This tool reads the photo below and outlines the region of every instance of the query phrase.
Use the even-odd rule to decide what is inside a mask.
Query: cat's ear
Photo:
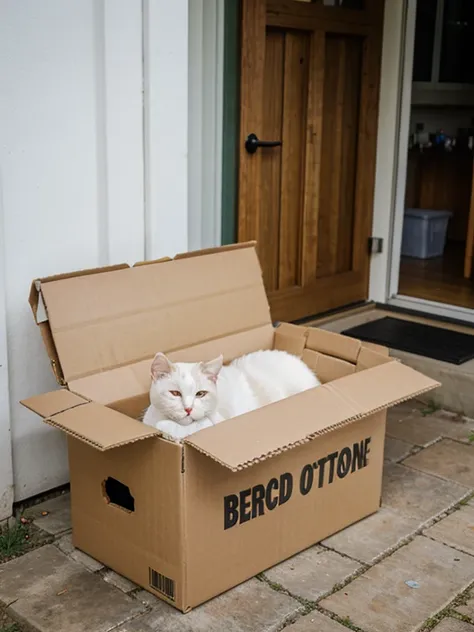
[[[222,367],[223,363],[223,358],[222,353],[220,356],[210,361],[206,362],[201,362],[201,370],[214,384],[217,380],[218,375]]]
[[[155,355],[151,367],[151,377],[154,383],[158,379],[166,376],[170,374],[173,369],[173,365],[169,359],[162,353],[160,352]]]

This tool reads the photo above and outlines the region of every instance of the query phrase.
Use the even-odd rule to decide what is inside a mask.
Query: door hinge
[[[368,242],[369,255],[370,254],[379,254],[383,252],[383,238],[377,237],[369,237]]]

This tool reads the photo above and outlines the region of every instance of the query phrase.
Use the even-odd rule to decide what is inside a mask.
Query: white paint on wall
[[[2,179],[0,170],[0,522],[11,515],[13,499],[13,470],[12,465],[10,415],[8,380],[8,366],[6,332],[5,280],[4,267],[5,267],[4,252],[3,208],[2,199]]]
[[[186,251],[188,244],[188,188],[187,184],[188,170],[188,0],[143,0],[144,14],[144,74],[145,152],[145,184],[146,259],[153,259]]]
[[[144,256],[143,152],[142,113],[142,16],[140,3],[126,0],[21,0],[1,0],[0,29],[0,165],[3,189],[4,272],[14,479],[16,501],[49,489],[68,481],[68,468],[64,436],[40,422],[39,418],[19,405],[21,399],[56,387],[38,330],[34,324],[27,299],[31,280],[36,277],[120,261],[134,262]],[[0,445],[5,435],[6,424],[0,421]]]
[[[192,250],[221,245],[222,157],[223,112],[224,0],[189,0],[189,88],[188,105],[189,127],[188,208],[188,248]]]
[[[98,91],[97,146],[102,168],[99,180],[104,202],[101,206],[107,211],[100,216],[106,217],[102,232],[104,243],[99,250],[107,255],[106,261],[112,263],[142,261],[145,257],[144,168],[143,119],[143,16],[140,2],[127,0],[93,0],[96,11],[96,83]]]
[[[196,174],[196,161],[203,157],[188,154],[189,122],[188,98],[190,81],[188,47],[189,24],[188,0],[68,0],[0,0],[0,173],[3,183],[3,255],[5,288],[0,287],[0,328],[5,317],[7,334],[6,343],[0,338],[0,517],[4,489],[11,491],[12,468],[6,457],[12,447],[15,500],[21,500],[67,482],[68,470],[65,438],[18,404],[19,400],[57,387],[27,301],[32,278],[124,261],[130,263],[185,251],[194,232],[202,240],[216,240],[220,230],[220,139],[215,118],[222,119],[219,91],[210,96],[199,86],[203,117],[193,121],[193,132],[207,134],[216,166],[202,165],[202,178],[188,188],[188,170]],[[222,74],[222,0],[213,0],[206,5],[201,2],[204,34],[212,34],[213,41],[202,41],[203,74],[209,87]],[[199,225],[188,234],[189,216],[195,209],[187,206],[198,190],[205,204],[214,204],[212,212],[203,211]],[[3,356],[8,352],[8,391]]]

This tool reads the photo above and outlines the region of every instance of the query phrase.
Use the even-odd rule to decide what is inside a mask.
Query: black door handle
[[[259,140],[255,133],[250,133],[245,142],[245,147],[246,151],[250,154],[254,154],[259,147],[274,147],[283,145],[281,141],[263,141]]]

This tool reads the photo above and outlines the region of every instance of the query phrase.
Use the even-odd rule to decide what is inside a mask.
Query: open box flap
[[[34,283],[30,299],[37,322],[45,330],[43,334],[50,357],[58,365],[56,371],[63,383],[151,358],[158,351],[170,352],[243,331],[251,330],[271,323],[270,313],[254,243],[176,256],[175,259],[128,267],[119,266],[115,269],[92,271],[40,280]]]
[[[65,389],[48,392],[43,394],[31,397],[20,402],[24,406],[39,415],[44,419],[78,406],[86,404],[89,400]]]
[[[121,446],[151,437],[159,435],[158,431],[119,412],[99,404],[89,402],[83,398],[65,389],[30,398],[21,402],[25,406],[42,417],[46,423],[102,451]]]
[[[341,427],[390,406],[440,386],[437,382],[394,360],[390,362],[350,375],[252,412],[234,420],[227,421],[186,438],[185,443],[203,453],[233,471],[238,471],[311,440],[336,428]]]
[[[150,359],[70,381],[69,388],[74,392],[92,401],[106,405],[110,405],[127,399],[136,398],[144,395],[148,398],[150,386]],[[184,349],[177,350],[169,353],[170,359],[175,362],[196,362],[210,360],[222,354],[225,362],[230,362],[234,357],[253,351],[257,348],[264,349],[271,349],[273,344],[274,330],[270,323],[261,327],[197,345]],[[144,407],[148,406],[149,402],[145,402]]]

